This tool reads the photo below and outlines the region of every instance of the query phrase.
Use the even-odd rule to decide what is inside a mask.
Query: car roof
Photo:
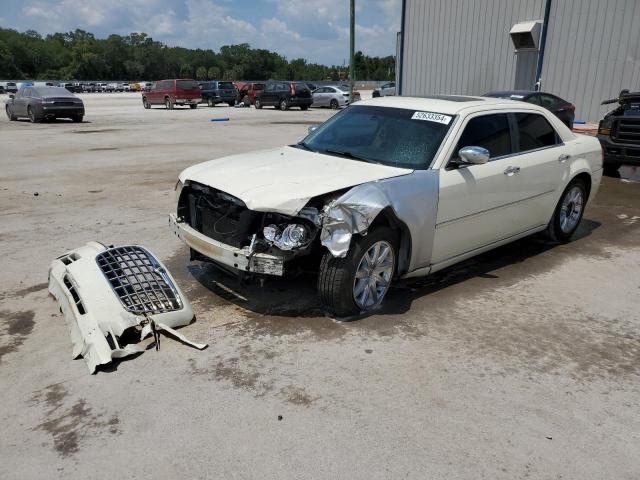
[[[488,110],[501,107],[522,108],[522,102],[513,101],[513,100],[488,97],[477,97],[453,95],[431,95],[433,96],[416,97],[394,96],[380,97],[369,100],[361,100],[357,105],[385,106],[385,107],[409,109],[419,111],[429,111],[453,115],[469,109],[478,110]],[[531,105],[531,109],[537,106]]]

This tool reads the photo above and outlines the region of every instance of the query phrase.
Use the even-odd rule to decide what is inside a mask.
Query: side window
[[[519,152],[557,145],[561,142],[556,132],[549,122],[541,114],[515,113],[519,138]]]
[[[513,153],[509,123],[507,114],[493,114],[473,118],[467,123],[453,154],[453,158],[456,158],[460,149],[467,146],[477,146],[482,147],[488,150],[492,159]]]

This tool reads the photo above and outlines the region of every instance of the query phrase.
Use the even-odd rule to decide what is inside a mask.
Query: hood
[[[187,180],[194,181],[228,193],[242,200],[250,210],[296,215],[308,202],[311,198],[338,190],[369,182],[409,174],[412,170],[375,164],[312,152],[292,147],[283,147],[275,149],[230,156],[202,163],[188,168],[181,173],[179,178],[183,183]]]

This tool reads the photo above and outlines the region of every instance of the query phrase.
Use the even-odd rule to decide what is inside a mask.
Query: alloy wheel
[[[356,305],[362,310],[370,309],[380,304],[386,294],[392,279],[394,268],[395,256],[391,244],[382,240],[371,245],[361,258],[356,271],[353,288],[353,295]]]
[[[581,217],[584,201],[582,188],[575,186],[568,191],[563,199],[560,214],[560,228],[565,233],[571,232],[577,225]]]

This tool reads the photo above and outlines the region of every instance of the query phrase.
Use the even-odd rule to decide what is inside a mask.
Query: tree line
[[[332,66],[309,63],[303,58],[288,60],[278,53],[244,44],[222,46],[217,52],[210,49],[192,49],[168,46],[143,33],[134,33],[124,36],[113,34],[104,39],[96,38],[93,34],[80,29],[65,33],[56,33],[43,36],[32,30],[21,32],[11,29],[0,28],[0,79],[114,80],[156,80],[164,78],[182,78],[236,80],[243,79],[266,80],[271,78],[314,81],[327,80],[339,81],[348,79],[348,67]],[[395,61],[393,56],[381,57],[369,57],[357,51],[355,60],[356,78],[362,80],[390,80],[394,78]]]

